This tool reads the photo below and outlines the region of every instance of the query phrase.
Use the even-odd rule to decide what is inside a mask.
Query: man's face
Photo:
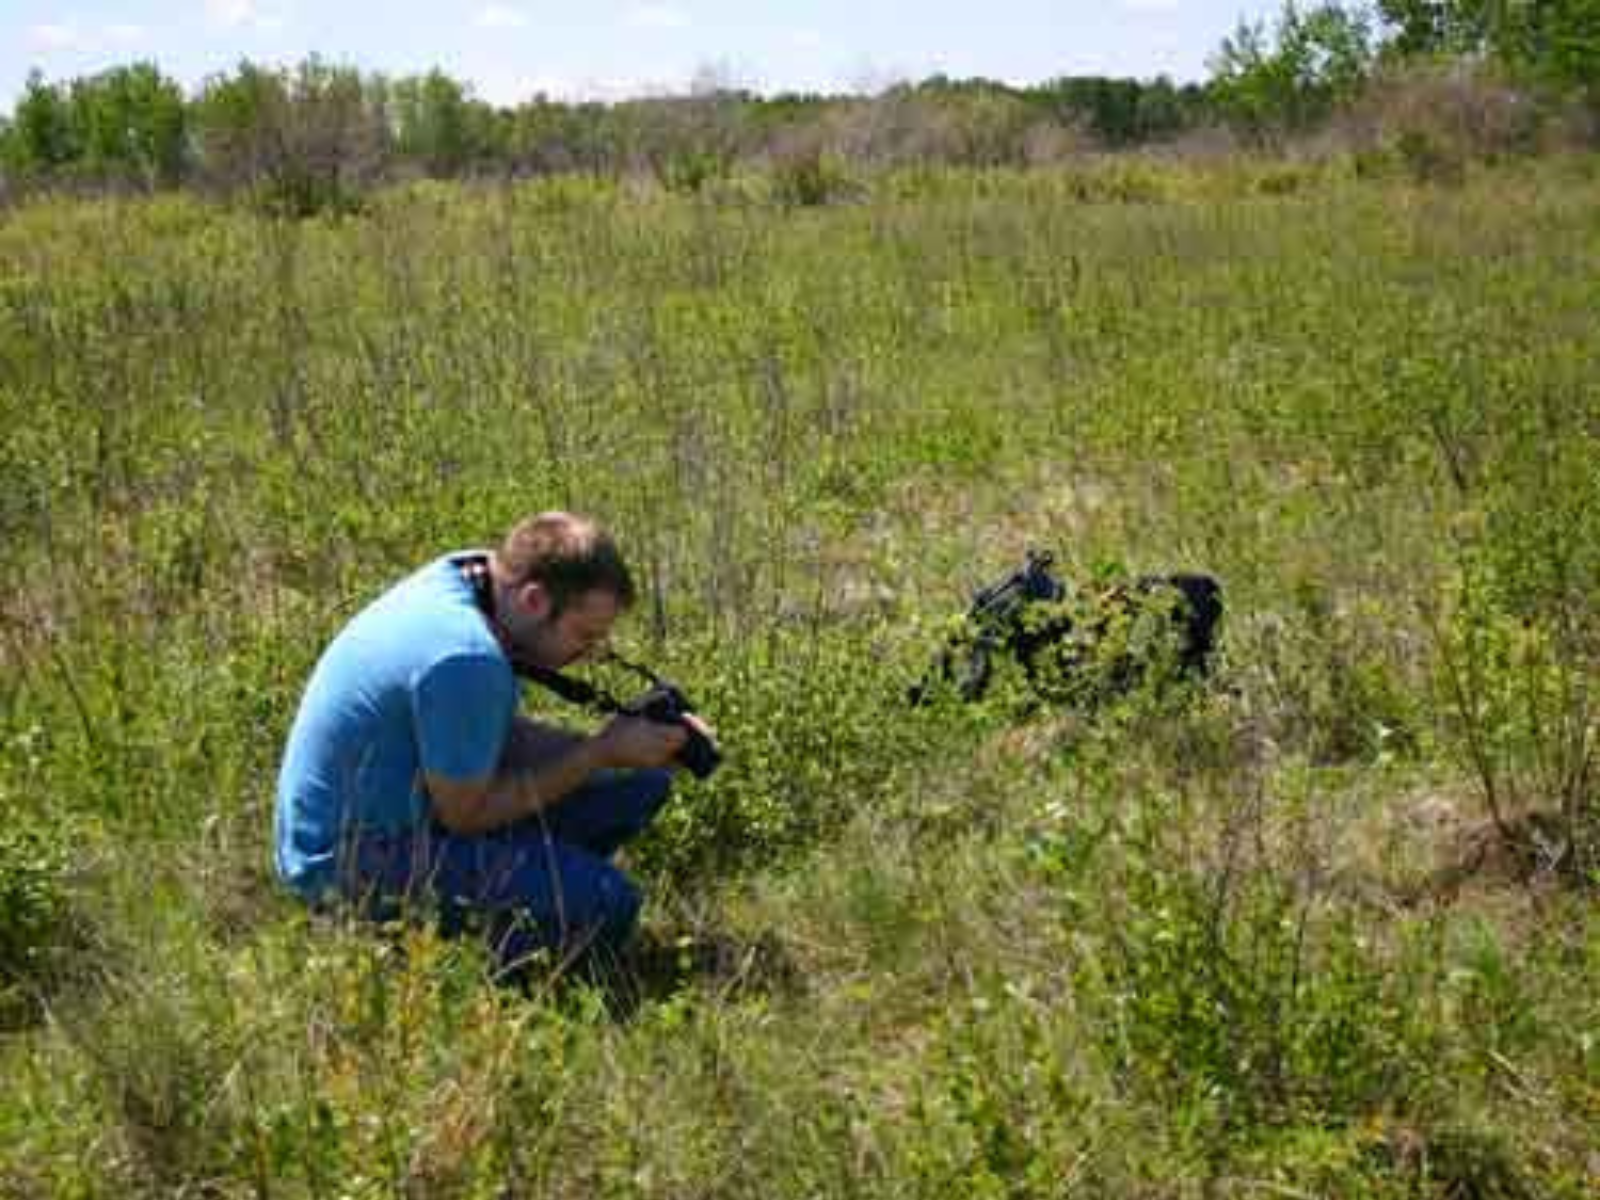
[[[519,592],[518,602],[525,617],[514,631],[515,638],[537,663],[549,669],[558,669],[588,656],[605,645],[619,612],[617,596],[605,590],[592,590],[575,597],[554,617],[550,597],[539,583],[529,583]]]

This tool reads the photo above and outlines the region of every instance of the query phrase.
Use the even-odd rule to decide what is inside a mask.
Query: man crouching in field
[[[620,946],[633,928],[641,901],[635,887],[610,860],[619,847],[645,829],[665,802],[672,776],[668,768],[686,738],[683,727],[618,716],[591,737],[544,727],[517,715],[519,688],[513,662],[554,671],[604,646],[617,615],[633,601],[634,585],[612,538],[591,518],[547,512],[518,523],[497,551],[446,554],[397,584],[355,617],[329,645],[314,670],[288,739],[276,796],[276,866],[288,886],[315,905],[343,902],[378,920],[419,903],[437,913],[446,933],[480,925],[488,933],[503,964],[512,968],[542,946],[554,948],[566,959]]]

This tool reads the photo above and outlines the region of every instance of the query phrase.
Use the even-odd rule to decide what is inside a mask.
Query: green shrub
[[[1407,129],[1400,132],[1395,139],[1395,150],[1411,178],[1417,183],[1459,185],[1466,178],[1467,158],[1460,148],[1425,130],[1419,129]]]
[[[65,924],[67,909],[65,879],[68,862],[65,839],[58,833],[50,833],[8,819],[0,828],[0,1024],[6,1019],[6,1009],[22,1005],[26,989],[37,981],[47,967]]]
[[[1367,602],[1340,610],[1318,590],[1295,590],[1282,613],[1260,614],[1250,623],[1241,622],[1235,657],[1245,664],[1241,673],[1249,704],[1264,716],[1277,739],[1323,764],[1412,756],[1416,751],[1423,722],[1418,694],[1426,686],[1411,681],[1388,623],[1394,618],[1383,603]]]
[[[641,863],[661,874],[687,880],[699,874],[749,869],[835,833],[860,807],[885,801],[908,765],[927,755],[943,729],[939,716],[913,714],[903,703],[903,680],[891,662],[875,661],[869,639],[846,631],[817,630],[693,656],[694,647],[683,646],[685,687],[717,727],[726,761],[706,784],[682,778],[678,794],[637,850]]]
[[[1290,1115],[1348,1119],[1371,1105],[1406,1095],[1422,1053],[1421,1016],[1407,989],[1413,973],[1384,961],[1352,918],[1319,915],[1315,898],[1265,872],[1247,880],[1209,879],[1166,863],[1134,863],[1127,920],[1112,938],[1106,969],[1115,1016],[1106,1031],[1116,1062],[1175,1103],[1220,1102],[1228,1124],[1278,1120]]]
[[[704,192],[715,182],[727,178],[731,169],[731,162],[727,155],[705,148],[683,148],[670,151],[658,157],[653,164],[657,180],[670,192],[694,195]]]
[[[1509,849],[1524,856],[1531,871],[1553,871],[1593,883],[1600,882],[1600,793],[1594,785],[1600,742],[1596,720],[1593,663],[1565,637],[1571,632],[1537,616],[1507,612],[1504,588],[1487,570],[1471,565],[1459,582],[1453,612],[1435,626],[1438,660],[1436,688],[1447,749],[1474,780],[1486,814]]]
[[[817,207],[849,198],[857,194],[859,189],[843,161],[836,156],[820,148],[810,148],[775,158],[770,170],[772,196],[777,203],[786,208]]]

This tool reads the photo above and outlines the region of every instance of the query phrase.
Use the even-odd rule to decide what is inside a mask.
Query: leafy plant
[[[0,831],[0,1023],[26,1005],[29,989],[38,984],[62,938],[68,915],[66,876],[69,863],[65,834],[8,820]]]
[[[1524,856],[1530,869],[1560,873],[1594,882],[1600,874],[1600,793],[1596,786],[1600,760],[1600,726],[1595,718],[1592,665],[1563,652],[1563,638],[1542,619],[1506,612],[1493,576],[1470,564],[1460,583],[1449,621],[1435,626],[1439,660],[1439,699],[1453,751],[1472,775],[1487,814],[1504,845]]]

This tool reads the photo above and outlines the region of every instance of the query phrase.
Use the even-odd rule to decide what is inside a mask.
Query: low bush
[[[65,840],[44,830],[8,820],[0,828],[0,1027],[27,1010],[31,992],[47,972],[68,914],[66,883],[68,860]]]
[[[1350,109],[1334,122],[1371,172],[1375,164],[1374,154],[1389,155],[1414,181],[1428,183],[1460,183],[1472,162],[1491,162],[1537,150],[1546,111],[1531,94],[1512,86],[1490,65],[1462,62],[1446,63],[1409,62],[1377,75]]]
[[[770,185],[773,199],[784,208],[816,207],[852,198],[860,194],[861,187],[840,158],[818,146],[805,146],[790,152],[775,154],[770,167]]]

